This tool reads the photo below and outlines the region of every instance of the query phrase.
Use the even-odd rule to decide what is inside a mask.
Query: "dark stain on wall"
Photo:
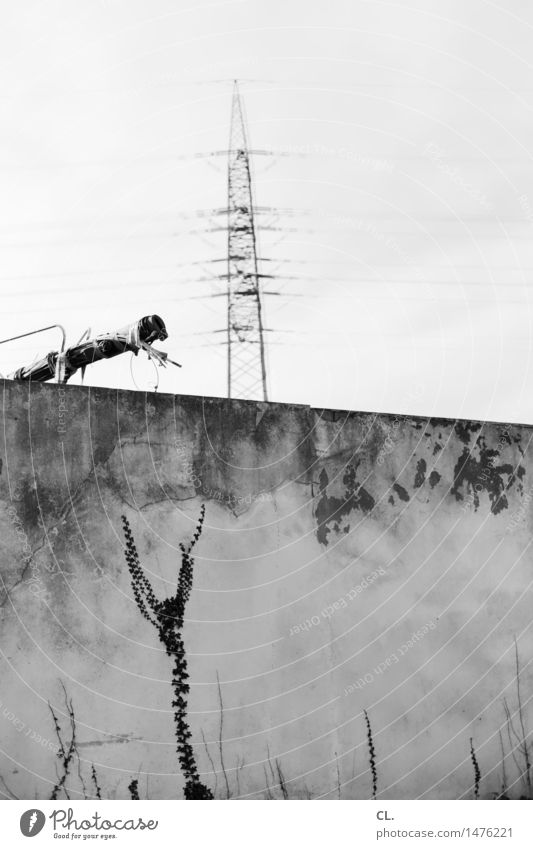
[[[40,501],[38,495],[36,487],[25,480],[19,482],[20,497],[17,503],[17,508],[22,524],[27,532],[38,528],[41,514],[43,510],[43,501],[46,502],[45,506],[49,509],[51,500],[47,497]]]
[[[457,421],[455,425],[455,432],[459,438],[465,445],[469,444],[472,434],[480,430],[483,425],[479,422]]]
[[[320,497],[315,509],[315,515],[317,522],[317,537],[320,543],[327,545],[329,533],[333,530],[339,532],[341,528],[341,521],[355,509],[367,514],[375,507],[375,500],[357,481],[356,476],[359,463],[355,465],[348,465],[342,480],[346,489],[343,497],[339,498],[327,495],[327,487],[329,483],[328,475],[324,467],[320,473],[319,482]],[[342,529],[347,532],[349,524]]]
[[[402,501],[408,502],[410,499],[409,495],[406,489],[398,483],[394,483],[393,489],[397,494]]]
[[[421,487],[425,483],[427,464],[425,460],[422,457],[417,463],[416,472],[414,480],[414,486],[417,488]]]
[[[500,440],[502,443],[506,442],[510,447],[512,444],[511,438],[510,436],[508,430],[505,429],[501,430],[500,428],[499,435]]]
[[[450,491],[457,501],[463,501],[466,495],[471,498],[475,511],[479,506],[479,494],[484,491],[488,494],[490,501],[492,514],[497,514],[508,507],[508,500],[505,492],[513,486],[518,478],[519,482],[519,491],[523,491],[521,481],[525,473],[525,468],[520,465],[515,473],[511,464],[494,465],[496,460],[499,456],[499,452],[494,449],[488,449],[483,445],[479,445],[479,460],[465,447],[454,468],[454,485]],[[507,481],[503,480],[506,475]]]
[[[120,440],[120,430],[116,415],[109,415],[109,399],[102,393],[97,390],[91,396],[90,418],[92,459],[95,466],[104,465],[115,449]],[[136,407],[131,400],[127,407],[132,419],[143,421],[142,415],[144,411]]]

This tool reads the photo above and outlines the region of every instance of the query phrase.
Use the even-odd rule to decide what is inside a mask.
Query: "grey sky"
[[[3,185],[0,207],[1,338],[56,321],[65,325],[72,345],[89,325],[95,333],[111,330],[152,311],[163,315],[171,335],[166,348],[185,368],[160,372],[159,391],[224,395],[225,355],[221,334],[206,333],[225,327],[225,299],[197,297],[223,291],[222,281],[204,279],[225,269],[208,261],[225,256],[225,233],[209,231],[222,221],[196,213],[226,205],[226,160],[193,158],[191,154],[227,148],[232,78],[239,77],[246,107],[251,147],[287,155],[255,157],[255,203],[281,210],[259,220],[278,229],[260,231],[260,254],[280,279],[265,287],[282,295],[265,295],[270,398],[332,407],[533,422],[532,316],[530,302],[533,280],[532,75],[533,9],[526,2],[338,2],[165,2],[67,1],[3,4],[0,163]],[[0,371],[5,374],[55,346],[56,335],[0,348]],[[130,355],[87,371],[88,384],[133,387]],[[132,375],[141,389],[153,387],[153,366],[135,360]]]

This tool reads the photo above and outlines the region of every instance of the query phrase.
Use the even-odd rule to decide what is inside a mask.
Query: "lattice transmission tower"
[[[250,161],[242,103],[237,81],[235,81],[232,100],[228,169],[228,254],[227,277],[227,352],[228,398],[252,398],[261,395],[262,400],[267,400],[267,381],[261,297],[261,278],[265,276],[259,273]]]

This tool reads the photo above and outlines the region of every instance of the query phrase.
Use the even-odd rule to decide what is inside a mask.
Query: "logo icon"
[[[23,835],[27,837],[32,837],[36,835],[41,831],[45,824],[46,819],[44,813],[37,809],[30,809],[23,813],[20,819],[20,828]]]

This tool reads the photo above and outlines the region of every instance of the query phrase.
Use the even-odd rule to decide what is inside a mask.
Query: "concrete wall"
[[[71,797],[84,795],[77,766],[91,796],[90,768],[94,762],[104,797],[127,798],[130,779],[138,775],[140,797],[181,798],[183,783],[176,759],[169,656],[135,604],[123,552],[122,513],[129,519],[144,567],[159,598],[173,594],[180,560],[179,543],[189,541],[204,502],[207,520],[196,550],[193,592],[186,613],[185,637],[191,677],[189,718],[202,779],[219,796],[254,798],[281,797],[280,771],[290,797],[368,798],[372,792],[365,709],[372,727],[379,795],[383,798],[456,798],[474,795],[470,737],[482,772],[481,796],[500,791],[502,775],[501,729],[509,795],[519,797],[526,789],[513,758],[505,718],[505,697],[518,733],[515,638],[522,667],[521,692],[526,730],[533,726],[531,549],[533,466],[530,427],[314,410],[307,407],[3,382],[3,435],[0,439],[0,556],[1,562],[0,791],[28,798],[49,796],[56,780],[57,741],[47,702],[51,702],[70,741],[62,685],[74,705],[79,753],[67,782]]]

